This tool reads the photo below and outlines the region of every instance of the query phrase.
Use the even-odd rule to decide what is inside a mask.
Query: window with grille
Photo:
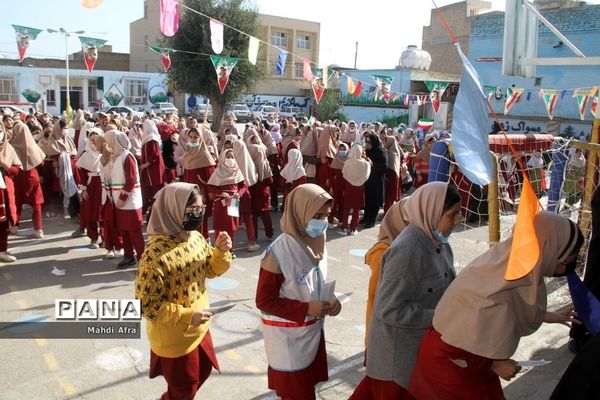
[[[303,78],[304,74],[304,67],[303,63],[297,63],[295,64],[294,73],[294,77],[297,78]]]
[[[46,93],[46,97],[47,105],[50,106],[55,106],[56,104],[56,94],[55,90],[47,90]]]
[[[272,44],[276,46],[286,47],[287,45],[287,38],[284,32],[272,32],[271,43]]]
[[[17,88],[17,82],[15,77],[5,76],[0,76],[0,101],[8,101],[15,102],[19,101],[19,94]]]
[[[297,38],[296,47],[300,49],[310,49],[310,36],[304,35],[298,35]]]
[[[148,91],[148,81],[143,79],[124,79],[125,95],[125,105],[146,105],[146,99]]]

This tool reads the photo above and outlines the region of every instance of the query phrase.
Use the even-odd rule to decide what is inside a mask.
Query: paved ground
[[[0,340],[3,361],[0,365],[3,387],[0,397],[5,400],[38,399],[156,399],[166,386],[162,378],[148,379],[149,348],[144,331],[140,340]],[[114,269],[117,261],[104,259],[104,250],[90,250],[88,238],[71,239],[70,234],[76,225],[59,217],[45,221],[46,237],[41,240],[32,239],[31,221],[25,221],[19,236],[10,236],[10,247],[19,260],[12,264],[0,264],[0,321],[11,321],[38,316],[54,317],[54,298],[133,298],[134,269],[122,271]],[[254,301],[260,254],[245,252],[245,231],[239,230],[236,238],[237,258],[224,276],[210,282],[209,290],[212,306],[234,301],[240,304],[232,310],[214,317],[211,329],[222,371],[220,375],[215,373],[201,389],[197,398],[220,399],[271,399],[274,394],[267,389],[266,365],[258,314]],[[370,274],[363,262],[363,253],[376,241],[376,228],[361,231],[357,236],[340,236],[330,230],[328,242],[330,278],[337,280],[337,291],[343,302],[343,310],[338,317],[328,319],[325,327],[331,380],[318,386],[318,397],[322,399],[346,399],[364,374],[363,361],[364,309],[367,282]],[[520,360],[545,358],[553,363],[523,373],[506,387],[505,392],[508,399],[546,399],[571,358],[566,346],[567,328],[562,326],[544,326],[536,334],[523,340],[515,358]],[[487,228],[463,229],[451,238],[458,269],[486,248]],[[552,306],[563,304],[568,298],[565,288],[553,281],[550,285]],[[54,276],[50,272],[54,266],[66,270],[66,276]],[[272,214],[277,225],[280,214]],[[263,249],[267,242],[260,240]]]

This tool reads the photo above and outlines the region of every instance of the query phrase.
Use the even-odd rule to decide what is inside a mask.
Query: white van
[[[178,114],[178,110],[172,103],[164,102],[158,102],[160,103],[156,103],[151,107],[150,111],[153,112],[158,115],[159,114]]]

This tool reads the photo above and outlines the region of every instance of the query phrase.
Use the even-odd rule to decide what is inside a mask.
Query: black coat
[[[367,157],[372,161],[371,171],[368,179],[365,183],[365,203],[366,207],[382,207],[384,202],[384,194],[385,176],[387,169],[387,155],[383,147],[379,138],[376,134],[371,134],[368,136],[371,143],[371,149],[367,149],[366,152]]]

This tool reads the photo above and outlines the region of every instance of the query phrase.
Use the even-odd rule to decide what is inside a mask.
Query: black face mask
[[[197,230],[202,226],[203,220],[203,213],[187,212],[185,216],[183,224],[183,229],[186,231],[190,231]]]

